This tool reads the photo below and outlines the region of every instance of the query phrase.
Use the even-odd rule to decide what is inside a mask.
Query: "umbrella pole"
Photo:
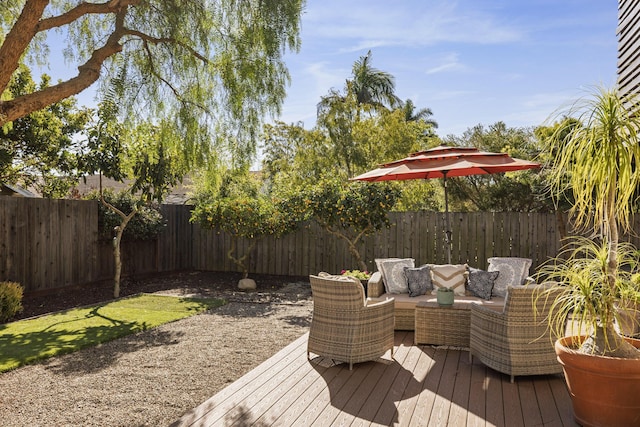
[[[451,242],[452,244],[451,237],[452,233],[451,231],[449,211],[448,202],[447,179],[447,171],[443,171],[444,184],[445,206],[445,219],[446,223],[445,240],[447,248],[447,256],[448,264],[451,264]]]

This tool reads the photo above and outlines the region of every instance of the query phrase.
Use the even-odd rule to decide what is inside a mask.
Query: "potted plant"
[[[591,231],[592,239],[579,239],[557,259],[539,272],[564,287],[564,293],[555,301],[550,320],[559,337],[554,345],[571,394],[575,418],[580,424],[590,426],[627,426],[640,424],[640,352],[617,332],[614,327],[618,313],[614,306],[622,300],[631,282],[629,275],[637,263],[632,246],[619,243],[619,227],[629,231],[631,224],[631,203],[640,187],[640,174],[636,170],[640,162],[640,118],[637,101],[631,97],[623,97],[615,90],[600,89],[593,97],[576,104],[565,116],[577,118],[564,120],[547,141],[553,158],[550,171],[552,193],[558,200],[566,195],[572,202],[571,215],[578,230]],[[576,335],[564,337],[567,320]]]
[[[454,303],[454,290],[450,288],[445,287],[441,287],[437,289],[437,303],[441,306],[452,306]]]
[[[355,269],[356,270],[342,270],[340,275],[353,277],[359,280],[363,286],[365,291],[365,295],[367,294],[367,290],[368,280],[370,279],[371,275],[368,271],[363,271]]]

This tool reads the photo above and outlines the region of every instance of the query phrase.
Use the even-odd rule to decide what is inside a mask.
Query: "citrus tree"
[[[190,220],[199,224],[203,227],[225,232],[232,236],[230,249],[227,253],[228,258],[236,265],[243,274],[243,278],[247,278],[249,274],[248,262],[252,252],[259,241],[268,236],[280,237],[297,229],[300,217],[287,210],[287,204],[260,191],[260,181],[250,176],[247,170],[226,171],[218,188],[213,187],[194,196],[195,204]],[[249,240],[249,244],[244,253],[238,253],[238,241],[241,237]]]
[[[121,243],[125,230],[135,216],[147,205],[154,201],[160,202],[171,186],[180,181],[186,172],[186,163],[182,151],[178,148],[180,139],[176,134],[167,135],[167,128],[143,121],[133,128],[126,128],[117,118],[118,106],[113,99],[106,99],[101,102],[94,122],[88,130],[83,153],[80,157],[80,166],[84,173],[100,173],[99,197],[102,206],[112,214],[105,215],[119,222],[113,228],[113,241],[115,266],[114,277],[114,297],[119,298],[122,266],[121,255]],[[129,203],[117,204],[118,199],[107,200],[102,185],[102,175],[120,182],[129,182],[125,190],[128,194]]]
[[[350,253],[355,259],[361,271],[367,271],[367,266],[360,253],[359,247],[364,237],[391,225],[387,214],[393,207],[399,196],[399,192],[395,186],[378,183],[347,183],[336,180],[323,180],[315,186],[304,189],[287,201],[298,207],[306,218],[315,220],[323,229],[345,242]]]

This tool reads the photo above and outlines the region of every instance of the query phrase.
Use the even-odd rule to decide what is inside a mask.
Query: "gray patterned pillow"
[[[495,280],[500,275],[499,271],[490,272],[478,269],[472,267],[468,267],[468,283],[467,288],[473,295],[486,300],[490,300]]]
[[[406,278],[404,274],[404,267],[414,268],[414,259],[408,258],[406,259],[384,259],[378,264],[382,274],[386,292],[390,294],[397,294],[408,293],[409,291]]]
[[[500,271],[498,278],[495,281],[492,293],[495,296],[506,297],[507,289],[507,285],[520,286],[524,284],[526,279],[529,274],[529,269],[532,263],[532,259],[513,257],[493,257],[488,259],[489,262],[488,271]]]
[[[425,264],[423,266],[415,268],[405,267],[404,272],[407,282],[409,290],[409,296],[414,297],[427,294],[427,292],[433,289],[433,285],[431,279],[430,265]]]

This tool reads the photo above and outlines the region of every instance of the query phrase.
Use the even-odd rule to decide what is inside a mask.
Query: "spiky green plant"
[[[549,151],[556,154],[551,166],[552,193],[559,198],[568,190],[572,193],[574,202],[570,212],[578,229],[584,231],[590,231],[596,240],[602,242],[602,246],[580,243],[575,256],[575,265],[566,268],[560,267],[556,276],[565,277],[561,281],[579,290],[568,294],[567,298],[574,297],[575,310],[591,322],[596,342],[604,343],[604,348],[595,351],[607,355],[612,348],[624,346],[625,342],[614,330],[614,304],[619,294],[619,229],[630,230],[631,224],[632,202],[640,185],[640,174],[636,171],[640,160],[640,120],[638,99],[634,96],[624,96],[615,89],[600,88],[589,97],[581,99],[565,112],[561,116],[577,118],[578,123],[570,120],[563,121],[570,127],[559,126],[557,130],[547,141]],[[595,277],[590,277],[591,267],[603,270]],[[584,253],[585,271],[576,271],[583,263],[580,253]],[[591,259],[593,265],[586,260]]]

